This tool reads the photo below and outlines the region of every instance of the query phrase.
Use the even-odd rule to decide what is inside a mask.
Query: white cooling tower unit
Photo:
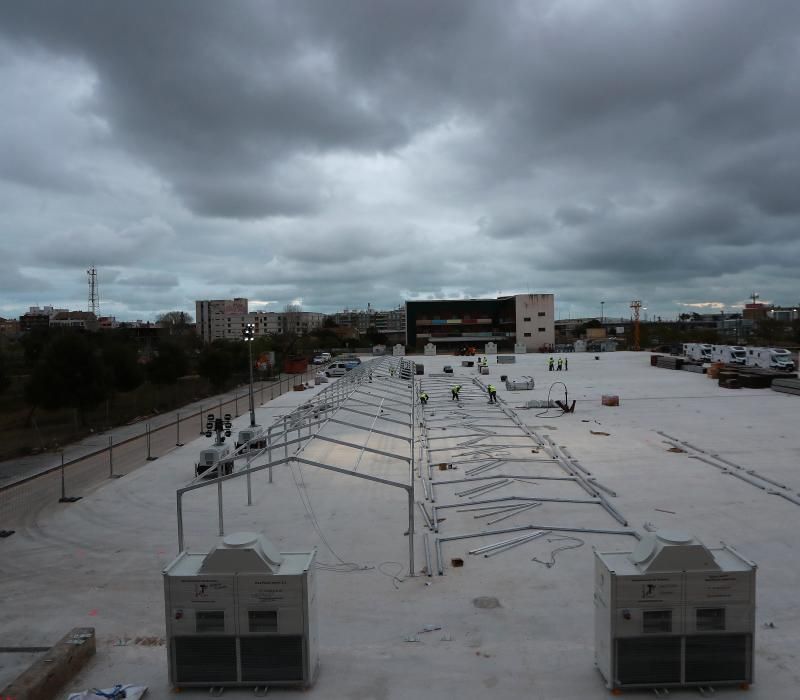
[[[237,533],[225,537],[207,554],[181,553],[164,571],[167,638],[170,680],[174,687],[206,686],[219,687],[227,686],[312,685],[317,665],[317,638],[314,563],[316,552],[278,552],[265,538],[254,533]]]
[[[665,530],[645,535],[633,552],[595,552],[595,661],[609,688],[739,685],[749,685],[753,680],[753,648],[755,617],[755,565],[727,546],[711,549],[687,534]]]

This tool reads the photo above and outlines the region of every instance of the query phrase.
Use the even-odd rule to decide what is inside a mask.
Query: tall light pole
[[[249,400],[250,422],[251,427],[256,426],[254,406],[253,377],[252,343],[255,339],[255,326],[251,323],[247,323],[243,329],[243,339],[248,345],[249,373]]]
[[[600,302],[601,306],[601,324],[604,324],[604,306],[605,302],[603,301]]]

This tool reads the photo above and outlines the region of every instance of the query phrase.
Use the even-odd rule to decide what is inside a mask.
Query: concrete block
[[[424,346],[424,356],[436,356],[437,352],[436,345],[432,343],[429,343]]]
[[[405,356],[405,348],[404,346],[400,344],[396,344],[393,348],[393,356]]]
[[[523,343],[516,343],[514,346],[514,353],[517,354],[526,354],[527,352],[527,346]]]
[[[47,652],[43,653],[39,659],[0,692],[0,698],[12,698],[16,700],[51,700],[61,688],[79,673],[96,651],[95,629],[78,627],[72,630]]]
[[[493,342],[489,342],[485,344],[484,354],[487,355],[492,354],[497,355],[497,344]]]

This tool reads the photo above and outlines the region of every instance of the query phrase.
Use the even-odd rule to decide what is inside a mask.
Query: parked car
[[[312,360],[312,364],[316,365],[320,365],[325,363],[326,362],[325,358],[321,355],[317,355],[319,356],[314,356]]]
[[[347,364],[349,363],[341,362],[332,363],[332,364],[326,368],[325,373],[328,377],[335,377],[342,376],[348,371],[353,368]]]

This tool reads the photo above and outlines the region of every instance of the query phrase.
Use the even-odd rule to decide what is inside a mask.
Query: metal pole
[[[247,505],[250,506],[252,505],[251,474],[250,469],[251,458],[250,453],[250,447],[248,444],[247,471],[246,479],[247,481],[247,496],[248,500]]]
[[[271,431],[272,427],[269,428],[268,435],[267,449],[268,459],[268,463],[271,465],[272,461]],[[270,466],[268,470],[269,483],[272,483],[273,479],[273,471],[272,466]]]
[[[151,432],[150,423],[146,424],[147,442],[147,461],[154,461],[156,458],[151,455]]]
[[[224,536],[223,511],[222,488],[222,481],[220,480],[218,482],[218,509],[219,531],[219,536]],[[217,468],[217,478],[219,479],[221,475],[222,466],[221,463],[218,463]]]
[[[183,519],[182,512],[182,494],[179,490],[176,495],[177,497],[177,516],[179,552],[182,552],[184,548]]]
[[[63,502],[66,500],[65,485],[64,456],[63,451],[61,454],[61,497],[60,501]]]
[[[200,405],[199,411],[200,425],[201,431],[200,429],[200,434],[203,435],[206,431],[205,432],[204,421],[204,413],[202,405]]]
[[[180,414],[179,411],[176,415],[177,419],[176,420],[176,446],[181,446],[185,445],[180,441]]]
[[[256,424],[255,418],[254,403],[253,370],[252,351],[252,342],[248,342],[249,360],[249,405],[251,426],[255,426]]]
[[[414,565],[414,506],[413,483],[408,492],[409,527],[409,576],[415,576]]]
[[[115,476],[113,470],[113,436],[109,436],[108,440],[109,448],[109,478],[113,478]]]
[[[238,392],[234,390],[235,415],[235,417],[238,417]]]

